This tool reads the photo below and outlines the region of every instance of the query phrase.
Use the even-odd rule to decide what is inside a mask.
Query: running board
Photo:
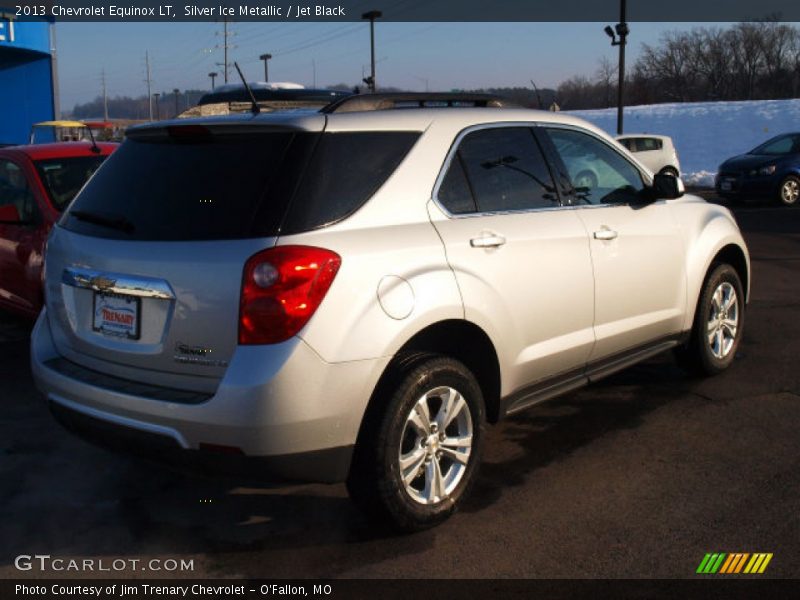
[[[535,405],[578,389],[584,386],[598,381],[615,373],[675,347],[686,341],[686,333],[676,336],[672,336],[644,346],[638,347],[588,365],[585,369],[576,370],[529,386],[512,394],[501,401],[501,418],[521,412]]]

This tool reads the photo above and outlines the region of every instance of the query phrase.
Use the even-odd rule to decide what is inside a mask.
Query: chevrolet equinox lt
[[[136,127],[79,194],[49,236],[45,269],[45,306],[32,333],[31,358],[36,381],[59,422],[85,436],[184,457],[239,456],[271,477],[345,483],[357,506],[405,531],[439,524],[456,510],[476,479],[488,424],[671,348],[690,371],[710,375],[730,367],[741,339],[750,278],[748,251],[729,210],[685,194],[679,178],[652,174],[612,138],[582,120],[565,115],[514,108],[487,97],[374,95],[343,99],[319,112],[299,111],[161,122]],[[589,187],[571,178],[580,166],[598,174]]]

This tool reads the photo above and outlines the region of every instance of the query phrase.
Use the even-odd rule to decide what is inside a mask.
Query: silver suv
[[[679,178],[652,174],[613,139],[582,120],[561,114],[504,107],[488,97],[376,96],[347,98],[321,112],[292,112],[155,123],[130,130],[127,139],[84,188],[49,237],[46,264],[46,305],[32,334],[31,357],[35,379],[59,421],[89,438],[134,449],[155,448],[160,456],[241,458],[270,475],[321,482],[345,482],[357,505],[407,531],[431,526],[448,517],[465,497],[478,472],[486,425],[671,348],[689,369],[711,375],[730,366],[741,338],[750,277],[747,248],[729,210],[683,193]],[[591,187],[572,182],[573,160],[590,161],[597,178]]]

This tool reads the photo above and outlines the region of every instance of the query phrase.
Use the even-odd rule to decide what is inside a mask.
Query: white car
[[[683,193],[681,179],[648,171],[607,134],[581,120],[564,114],[502,107],[502,102],[479,96],[373,94],[346,98],[320,112],[294,111],[158,122],[129,130],[125,141],[81,191],[50,235],[46,259],[45,304],[30,341],[33,375],[55,415],[70,428],[92,439],[168,457],[244,460],[266,474],[323,482],[345,482],[356,504],[406,530],[427,528],[447,518],[462,502],[478,473],[487,425],[669,349],[675,350],[682,365],[707,376],[730,367],[742,336],[750,276],[748,252],[734,218],[726,208]],[[580,185],[574,178],[584,169],[598,174],[595,185]]]
[[[627,134],[616,137],[616,140],[631,152],[641,162],[654,173],[665,173],[678,177],[680,173],[680,167],[678,155],[671,138],[667,136],[646,134]]]

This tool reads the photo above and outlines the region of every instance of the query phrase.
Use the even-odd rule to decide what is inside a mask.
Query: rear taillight
[[[302,246],[279,246],[260,252],[249,258],[245,266],[240,301],[239,344],[265,344],[278,343],[289,339],[302,329],[320,305],[331,285],[341,264],[341,258],[334,252],[321,248]]]

